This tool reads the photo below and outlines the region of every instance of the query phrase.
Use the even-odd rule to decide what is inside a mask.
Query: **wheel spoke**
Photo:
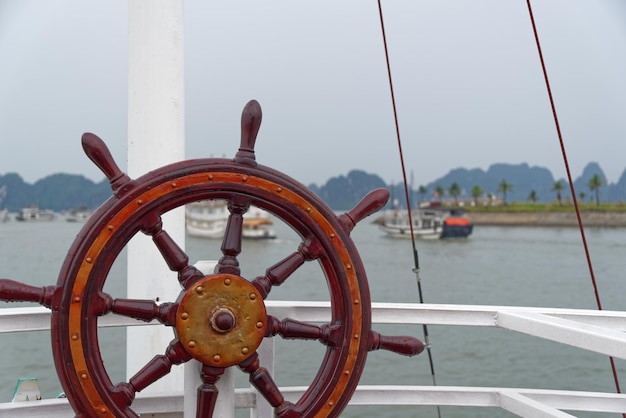
[[[148,386],[169,373],[172,366],[186,362],[192,358],[184,349],[178,340],[174,340],[168,347],[164,355],[157,355],[130,379],[129,382],[135,392],[139,392]]]
[[[407,356],[413,356],[419,354],[424,350],[424,346],[422,342],[416,338],[408,336],[388,336],[382,335],[375,331],[370,330],[368,341],[368,350],[371,351],[381,349]]]
[[[224,368],[218,368],[205,365],[202,366],[201,375],[202,385],[198,387],[197,394],[197,404],[196,417],[200,418],[211,417],[212,418],[218,395],[218,388],[216,387],[216,383],[224,372]]]
[[[90,160],[95,163],[98,168],[103,172],[109,181],[114,195],[120,198],[134,187],[134,182],[125,174],[120,170],[104,141],[97,136],[91,133],[84,133],[81,139],[83,149]]]
[[[389,198],[389,191],[385,189],[381,188],[380,189],[376,189],[370,192],[349,211],[339,216],[338,219],[346,232],[350,233],[355,226],[359,222],[364,218],[374,213],[382,208],[387,202]]]
[[[131,404],[135,398],[135,391],[129,383],[124,382],[117,385],[110,389],[111,397],[115,404],[122,410],[131,405]]]
[[[178,273],[178,280],[185,289],[204,276],[199,270],[189,264],[189,257],[178,245],[174,240],[162,227],[162,221],[160,215],[154,211],[142,218],[142,232],[151,236],[153,241],[166,262],[170,270]]]
[[[102,316],[109,313],[114,313],[120,315],[129,317],[148,322],[156,319],[163,324],[174,327],[176,320],[175,316],[178,308],[178,303],[165,303],[158,305],[153,300],[135,299],[115,299],[105,292],[98,292],[95,297],[91,298],[89,304],[90,313],[94,316]]]
[[[258,355],[255,351],[253,355],[238,365],[242,370],[250,375],[249,381],[267,400],[274,408],[287,409],[291,406],[291,403],[285,401],[283,396],[274,380],[266,369],[260,366]]]
[[[156,319],[163,324],[169,326],[175,326],[176,320],[175,316],[177,311],[178,303],[165,303],[158,305],[153,300],[127,299],[116,299],[112,301],[110,311],[116,314],[134,318],[147,322],[150,322]]]
[[[8,279],[0,279],[0,300],[8,302],[35,302],[52,309],[57,310],[58,298],[55,301],[55,295],[57,291],[62,289],[56,286],[35,287]]]
[[[268,316],[268,324],[265,336],[268,337],[279,335],[286,339],[294,339],[317,340],[328,346],[335,347],[341,345],[341,340],[342,336],[340,326],[327,324],[320,327],[316,325],[287,318],[280,320],[272,316]]]
[[[239,263],[237,257],[241,251],[243,223],[243,216],[249,207],[249,203],[248,199],[242,196],[236,195],[229,201],[228,206],[230,213],[227,223],[221,249],[223,256],[218,263],[217,269],[219,273],[239,275],[240,273]]]
[[[252,281],[253,284],[265,299],[273,286],[279,286],[295,271],[306,261],[310,261],[319,258],[323,252],[318,240],[310,237],[299,246],[298,250],[279,262],[267,269],[264,276],[259,276]]]

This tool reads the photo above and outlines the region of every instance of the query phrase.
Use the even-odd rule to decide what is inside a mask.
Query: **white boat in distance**
[[[185,220],[186,230],[189,235],[204,238],[217,239],[221,239],[225,232],[228,219],[230,213],[227,206],[227,202],[223,200],[206,200],[189,203],[185,207]],[[247,239],[271,239],[276,238],[276,233],[272,227],[273,223],[268,212],[256,207],[251,206],[244,216],[243,221],[242,238]]]
[[[46,209],[40,209],[35,206],[30,206],[32,207],[23,208],[19,211],[15,218],[16,220],[21,221],[51,221],[55,219],[56,215],[53,211]]]
[[[83,206],[82,206],[68,212],[66,216],[66,221],[71,222],[78,222],[83,223],[87,221],[94,211],[90,210]]]
[[[411,211],[411,219],[413,226],[413,234],[415,238],[424,239],[467,238],[472,232],[473,226],[469,220],[461,210],[453,208],[445,208],[432,203],[428,206],[424,207],[420,207]],[[399,209],[390,209],[385,212],[380,221],[379,227],[389,236],[395,238],[411,238],[411,229],[408,211]]]
[[[6,209],[0,209],[0,222],[5,222],[9,220],[9,214],[8,209],[4,208]],[[7,188],[5,184],[4,186],[0,187],[0,204],[2,204],[5,197],[6,197],[7,193]]]

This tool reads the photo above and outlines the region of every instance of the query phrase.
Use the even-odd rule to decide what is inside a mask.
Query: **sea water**
[[[416,241],[423,302],[480,305],[505,305],[596,309],[596,301],[580,233],[577,228],[492,227],[479,226],[467,241]],[[615,388],[608,357],[602,355],[500,329],[474,327],[428,326],[436,383],[442,386],[492,386],[614,392]],[[65,254],[82,225],[59,220],[51,222],[27,223],[12,221],[0,225],[0,278],[8,278],[38,286],[55,284]],[[420,302],[411,241],[389,239],[366,219],[351,234],[367,270],[372,302]],[[0,333],[0,402],[9,401],[19,377],[38,377],[43,397],[55,397],[62,389],[56,377],[48,332]],[[626,230],[593,228],[585,231],[593,267],[603,308],[607,310],[626,310],[623,290],[626,270]],[[413,359],[382,351],[369,353],[361,384],[433,385],[433,380],[426,351]],[[308,385],[319,368],[324,352],[322,344],[310,341],[286,341],[276,336],[277,358],[275,378],[279,385]],[[267,241],[244,241],[239,259],[243,276],[251,280],[297,249],[300,239],[284,225],[276,223],[278,239]],[[317,263],[307,263],[280,287],[272,289],[269,300],[327,300],[328,292]],[[102,333],[100,343],[105,365],[113,381],[125,380],[124,363],[124,330],[108,330]],[[391,407],[348,407],[342,417],[438,417],[435,407]],[[186,237],[186,251],[192,261],[220,258],[221,242]],[[441,417],[514,417],[508,413],[493,408],[441,407]],[[124,297],[124,254],[120,254],[104,289],[119,297]],[[422,326],[374,325],[374,329],[385,334],[423,336]],[[612,417],[618,415],[572,412],[579,417]],[[626,380],[626,362],[616,359],[619,372]],[[238,386],[245,385],[247,376],[237,370]],[[33,306],[13,303],[2,307]],[[239,411],[238,416],[247,416],[247,412]]]

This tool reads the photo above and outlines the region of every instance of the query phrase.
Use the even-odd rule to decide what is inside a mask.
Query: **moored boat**
[[[223,234],[225,229],[228,216],[228,211],[226,206],[222,201],[212,200],[193,202],[185,206],[185,222],[187,234],[203,238],[220,238]]]
[[[202,238],[217,239],[222,238],[226,230],[227,223],[230,213],[227,206],[227,202],[223,200],[206,200],[189,203],[185,207],[185,220],[186,230],[189,235]],[[276,238],[276,233],[272,227],[273,223],[268,212],[256,207],[251,207],[244,215],[242,233],[242,238],[249,239],[271,239]]]
[[[411,238],[411,223],[413,227],[413,233],[416,238],[427,239],[440,239],[443,228],[442,224],[443,220],[439,213],[429,210],[425,210],[419,209],[412,211],[410,221],[408,212],[404,210],[392,209],[384,213],[381,220],[380,227],[389,237],[398,238]]]
[[[269,213],[257,207],[251,207],[244,216],[243,223],[242,238],[251,239],[272,239],[276,238],[276,233],[272,226],[273,222],[270,217]]]
[[[453,208],[445,208],[434,205],[430,205],[412,210],[410,220],[408,210],[393,209],[387,210],[380,219],[379,227],[383,231],[390,237],[397,238],[411,238],[411,222],[413,227],[413,237],[421,239],[466,238],[472,233],[473,225],[461,210]]]
[[[66,216],[66,221],[71,222],[86,222],[92,214],[93,212],[82,205],[81,207],[71,210]]]
[[[9,220],[9,216],[8,209],[4,208],[5,209],[0,209],[0,222],[5,222]],[[6,185],[1,187],[0,188],[0,204],[2,204],[7,194],[7,189]]]
[[[467,238],[473,232],[473,225],[463,212],[455,209],[450,211],[448,215],[444,217],[441,238]]]
[[[35,206],[30,206],[32,207],[23,208],[19,211],[15,218],[16,220],[21,221],[51,221],[55,219],[56,215],[53,211],[46,209],[40,209]]]

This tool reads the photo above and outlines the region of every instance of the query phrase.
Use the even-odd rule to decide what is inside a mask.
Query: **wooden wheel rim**
[[[341,323],[342,346],[327,350],[323,363],[311,385],[296,404],[296,409],[304,416],[336,416],[342,411],[355,389],[366,359],[366,338],[371,327],[369,290],[363,267],[355,247],[331,210],[318,198],[299,183],[278,172],[262,166],[247,167],[222,159],[204,159],[178,163],[163,167],[135,180],[135,187],[122,196],[110,198],[93,216],[78,235],[63,265],[57,284],[63,287],[62,308],[52,314],[53,351],[58,374],[74,409],[90,416],[138,416],[130,407],[120,407],[115,400],[115,389],[104,367],[99,350],[96,319],[89,309],[90,301],[102,288],[111,265],[123,247],[139,231],[138,220],[150,214],[161,214],[192,201],[213,198],[230,198],[235,195],[247,196],[252,204],[272,212],[291,226],[302,236],[314,235],[324,247],[324,256],[320,261],[329,285],[332,315],[331,323]]]

